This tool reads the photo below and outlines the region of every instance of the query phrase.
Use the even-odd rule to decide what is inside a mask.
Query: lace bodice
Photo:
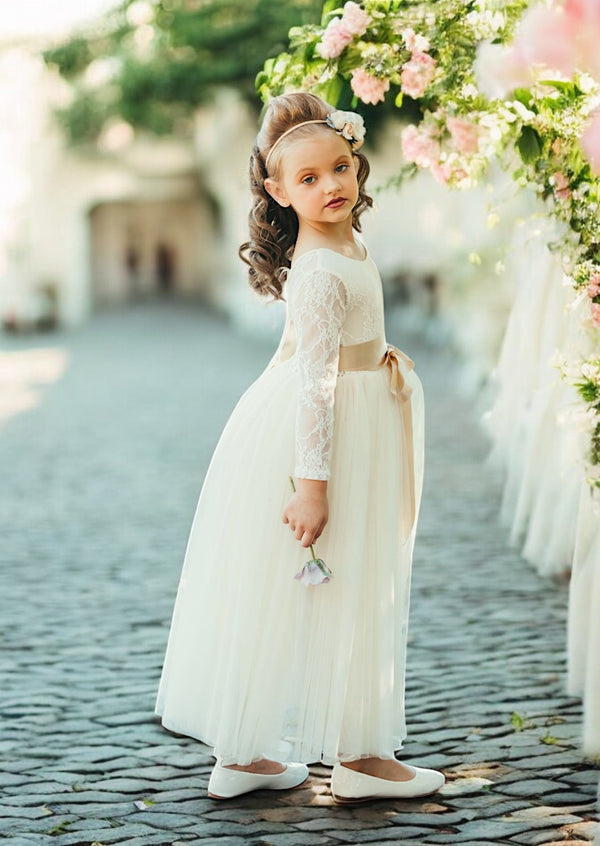
[[[286,281],[287,306],[286,324],[279,347],[269,366],[274,365],[293,355],[299,378],[299,387],[295,437],[295,477],[325,480],[330,478],[330,470],[334,412],[334,396],[338,373],[339,346],[361,343],[384,333],[383,295],[379,274],[369,255],[362,261],[349,258],[332,250],[321,248],[302,254],[293,264]]]

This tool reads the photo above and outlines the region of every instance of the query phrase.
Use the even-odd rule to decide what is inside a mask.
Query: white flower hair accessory
[[[348,111],[336,110],[328,115],[325,122],[339,134],[351,143],[351,144],[356,151],[362,146],[366,132],[362,116],[357,113]]]

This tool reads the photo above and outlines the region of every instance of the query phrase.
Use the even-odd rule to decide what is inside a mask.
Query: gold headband
[[[265,160],[265,166],[268,171],[269,161],[273,152],[277,146],[288,134],[301,127],[310,124],[324,124],[330,127],[347,140],[352,145],[354,149],[359,149],[362,145],[365,133],[364,124],[362,117],[356,113],[337,110],[327,115],[326,119],[314,119],[301,122],[290,127],[278,137],[267,154]]]
[[[289,134],[299,128],[306,125],[318,123],[325,124],[327,120],[323,119],[314,120],[314,119],[296,124],[289,128],[279,136],[267,154],[265,161],[265,166],[268,170],[269,161],[273,152],[279,143]]]

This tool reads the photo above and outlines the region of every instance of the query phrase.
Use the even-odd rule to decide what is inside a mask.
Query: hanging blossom
[[[369,15],[356,3],[351,0],[345,4],[342,18],[336,17],[330,20],[323,34],[321,42],[317,46],[316,51],[322,58],[329,59],[337,58],[354,38],[364,35],[371,20]]]
[[[478,127],[470,121],[461,118],[449,116],[446,123],[452,139],[459,152],[469,154],[477,152],[479,147],[479,139],[480,133]]]
[[[580,141],[582,149],[589,161],[592,171],[595,175],[600,176],[600,107],[590,114],[590,121],[581,136]]]
[[[431,127],[417,127],[414,125],[410,125],[401,131],[401,147],[404,158],[409,162],[423,168],[430,168],[439,162],[441,150],[440,143],[434,136]]]
[[[590,307],[592,323],[595,327],[600,327],[600,274],[595,274],[591,277],[587,287],[587,292],[588,296],[591,300]]]
[[[376,77],[361,68],[356,68],[352,72],[350,85],[355,95],[365,103],[374,105],[379,102],[383,102],[385,94],[389,89],[390,85],[389,80]]]
[[[436,63],[434,59],[427,53],[416,49],[412,54],[410,60],[404,64],[401,73],[401,87],[403,92],[409,96],[416,99],[423,96],[423,95],[435,77]]]

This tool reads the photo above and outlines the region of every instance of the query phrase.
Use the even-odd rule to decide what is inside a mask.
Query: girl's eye
[[[348,164],[344,163],[342,163],[335,168],[336,172],[342,172],[348,168],[349,166]]]
[[[313,176],[306,176],[308,177],[304,177],[302,180],[303,183],[309,185],[315,180],[315,177]]]

